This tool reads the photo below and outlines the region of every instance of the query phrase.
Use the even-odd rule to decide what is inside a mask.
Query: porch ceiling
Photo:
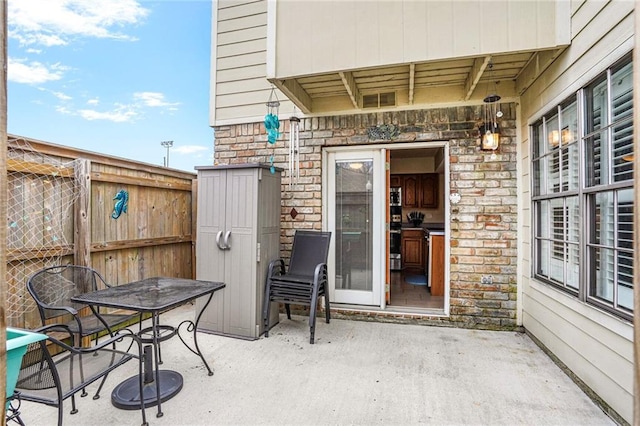
[[[271,80],[305,114],[326,112],[327,105],[345,105],[344,109],[369,110],[362,106],[362,95],[392,92],[396,93],[396,106],[417,104],[416,98],[424,100],[429,89],[448,87],[455,97],[446,101],[468,101],[472,99],[482,99],[486,94],[484,88],[481,93],[476,89],[497,82],[511,82],[508,96],[520,96],[564,49],[555,49],[546,51],[530,52],[521,52],[445,60],[422,63],[409,63],[396,65],[317,74],[290,78]]]

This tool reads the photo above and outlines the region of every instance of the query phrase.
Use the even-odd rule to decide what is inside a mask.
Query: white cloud
[[[17,39],[21,45],[30,45],[37,44],[49,47],[52,46],[65,45],[68,43],[58,36],[54,35],[38,34],[21,33],[12,31],[9,31],[10,37]]]
[[[141,101],[145,106],[152,107],[174,107],[180,103],[171,103],[164,100],[164,94],[157,92],[137,92],[133,95],[135,100]],[[169,109],[175,110],[175,108],[171,108]]]
[[[63,114],[71,115],[73,114],[66,106],[62,105],[59,105],[55,107],[55,109],[56,111]]]
[[[10,0],[8,4],[8,18],[9,36],[16,39],[23,45],[39,44],[44,46],[65,45],[74,37],[89,37],[134,40],[134,38],[111,28],[115,27],[121,27],[128,24],[134,25],[140,22],[148,15],[149,11],[141,6],[137,0],[111,0],[107,1],[85,0]]]
[[[86,100],[87,108],[76,109],[71,105],[67,104],[56,107],[56,111],[65,114],[78,116],[90,121],[97,120],[103,120],[121,123],[124,122],[132,122],[141,118],[144,114],[144,107],[169,107],[166,109],[176,109],[172,106],[180,103],[170,103],[165,101],[163,93],[153,92],[135,92],[132,97],[132,101],[126,104],[120,103],[116,103],[111,110],[100,111],[95,108],[100,104],[100,99],[96,97]],[[176,149],[176,152],[188,154],[202,151],[208,149],[206,147],[196,146],[185,146]],[[43,88],[38,89],[49,92],[62,101],[67,101],[73,99],[63,93],[50,90]]]
[[[209,149],[208,147],[196,145],[184,145],[180,146],[174,146],[172,149],[173,152],[180,154],[189,154],[200,153],[204,151],[208,151]]]
[[[48,93],[52,95],[61,101],[62,101],[68,104],[66,101],[69,101],[73,99],[72,96],[70,96],[63,92],[51,90],[44,87],[37,87],[37,91],[38,90],[42,92]],[[66,110],[66,106],[60,106],[56,108],[58,111],[63,112],[62,110]]]
[[[119,105],[111,111],[98,111],[90,109],[82,109],[77,111],[78,116],[90,121],[97,120],[102,120],[116,122],[130,122],[134,121],[138,114],[131,106],[123,105]]]
[[[72,97],[62,92],[55,91],[51,91],[52,94],[59,99],[63,101],[67,101],[72,99]]]
[[[18,59],[8,58],[8,81],[19,83],[34,84],[38,84],[62,79],[63,73],[69,68],[59,65],[61,64],[47,65],[35,61],[28,63]]]

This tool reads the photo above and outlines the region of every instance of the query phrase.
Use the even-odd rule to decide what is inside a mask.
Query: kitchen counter
[[[424,223],[419,226],[415,226],[411,223],[405,223],[402,223],[401,230],[422,230],[432,232],[440,232],[444,233],[445,228],[443,223]]]
[[[429,243],[435,238],[444,239],[444,224],[440,223],[424,223],[417,227],[412,223],[406,222],[401,225],[401,249],[402,267],[406,270],[412,270],[417,273],[426,273],[429,268],[426,266],[433,260],[426,255],[429,251]],[[436,291],[443,292],[437,286]],[[441,262],[445,261],[442,258]]]

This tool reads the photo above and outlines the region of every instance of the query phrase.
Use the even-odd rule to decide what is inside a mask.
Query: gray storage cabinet
[[[268,165],[256,164],[196,167],[198,178],[196,261],[196,279],[221,281],[227,284],[225,288],[215,293],[199,324],[199,330],[256,340],[265,331],[261,319],[265,282],[269,263],[280,257],[281,170],[271,173]],[[270,320],[273,325],[278,322],[278,305],[274,304]],[[198,300],[196,313],[200,311],[206,300]]]

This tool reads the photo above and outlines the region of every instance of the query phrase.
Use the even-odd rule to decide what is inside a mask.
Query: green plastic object
[[[37,333],[25,330],[8,327],[6,329],[6,352],[7,350],[6,367],[7,376],[6,379],[6,393],[7,397],[12,396],[16,385],[23,358],[29,344],[48,338],[45,334]],[[7,402],[6,407],[9,406]]]

